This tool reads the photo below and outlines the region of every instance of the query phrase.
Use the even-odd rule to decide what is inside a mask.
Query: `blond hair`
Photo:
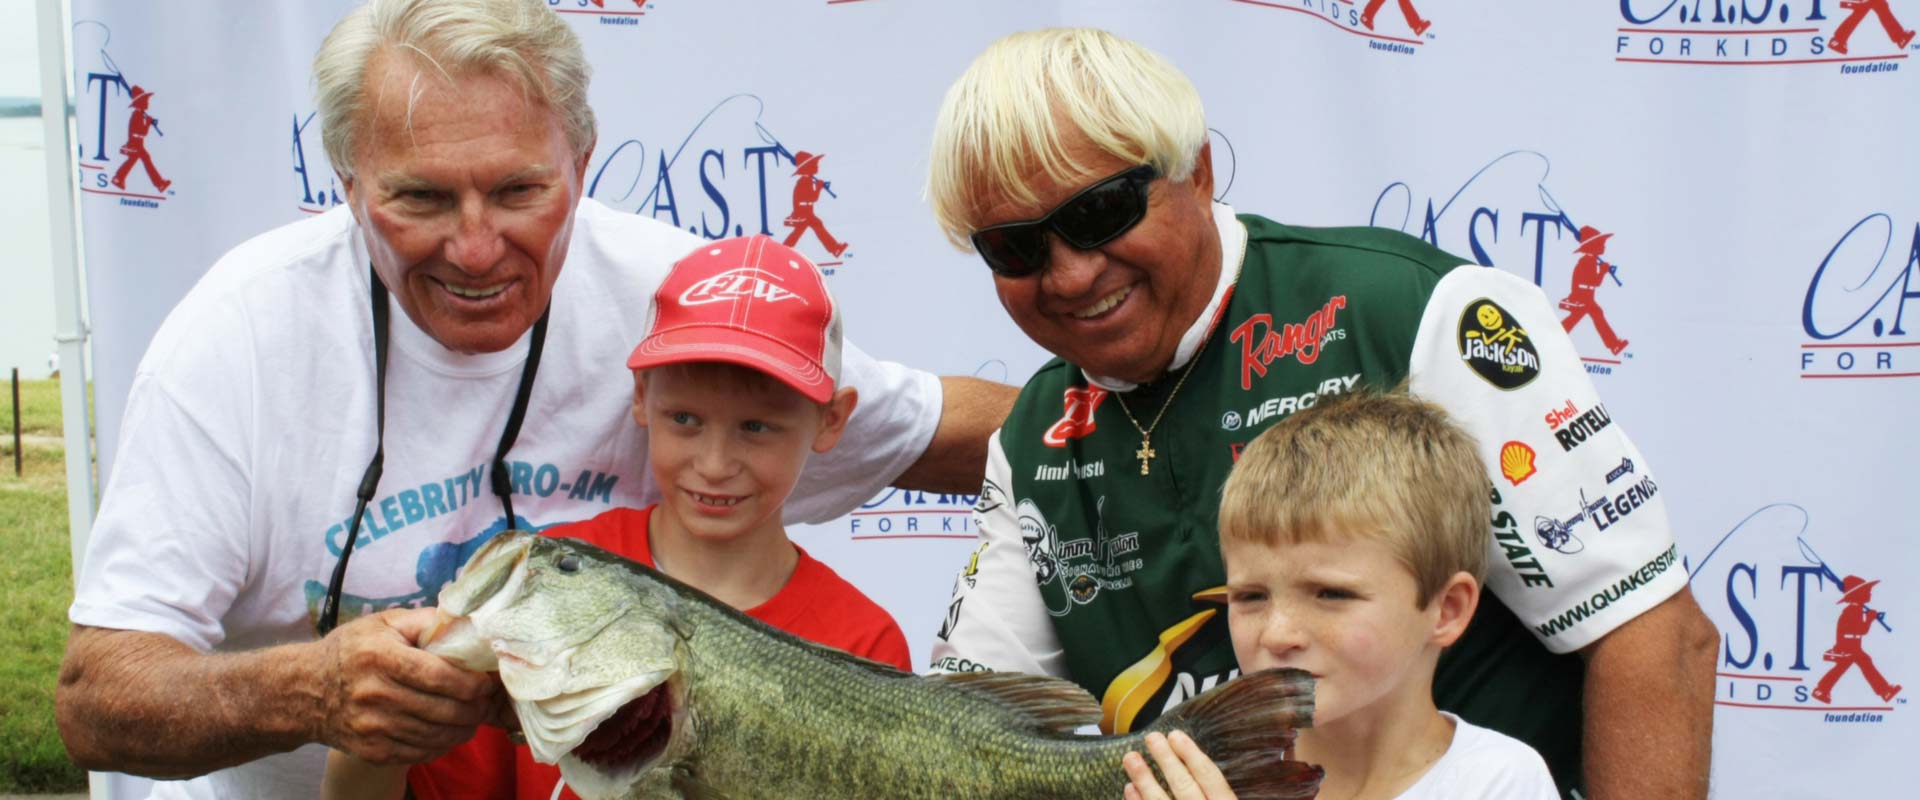
[[[1199,95],[1187,77],[1158,55],[1136,43],[1097,29],[1073,28],[1021,32],[999,39],[977,58],[947,92],[935,126],[927,193],[937,220],[950,241],[962,249],[971,248],[968,239],[994,197],[1029,205],[1039,200],[1030,183],[1040,173],[1062,185],[1088,177],[1086,166],[1066,151],[1068,137],[1083,135],[1098,149],[1128,163],[1152,165],[1174,182],[1190,177],[1199,151],[1208,137]]]
[[[1389,393],[1366,391],[1326,399],[1294,414],[1256,437],[1245,449],[1223,487],[1218,523],[1221,540],[1265,545],[1339,541],[1363,535],[1384,542],[1414,575],[1422,609],[1458,571],[1483,580],[1491,547],[1489,482],[1475,441],[1438,406],[1405,393],[1404,387]]]
[[[587,98],[590,70],[579,41],[569,26],[541,0],[371,0],[339,20],[316,53],[313,70],[326,154],[339,175],[352,178],[355,139],[371,108],[365,93],[369,67],[377,56],[403,54],[419,60],[446,79],[475,75],[500,77],[517,84],[528,97],[557,114],[575,157],[586,154],[595,140],[595,119]]]

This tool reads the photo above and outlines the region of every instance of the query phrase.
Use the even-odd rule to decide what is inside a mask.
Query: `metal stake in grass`
[[[22,476],[21,427],[21,407],[19,389],[19,371],[17,367],[11,369],[11,388],[12,400],[14,459],[17,478]]]

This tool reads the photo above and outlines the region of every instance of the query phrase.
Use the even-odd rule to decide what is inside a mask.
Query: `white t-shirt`
[[[1557,800],[1560,796],[1542,757],[1526,744],[1498,732],[1471,724],[1448,712],[1441,712],[1455,724],[1454,736],[1448,749],[1415,784],[1399,795],[1395,800],[1458,800],[1462,798],[1485,800]]]
[[[375,439],[375,391],[367,250],[349,211],[340,209],[260,235],[225,255],[168,316],[138,368],[126,406],[120,449],[91,538],[69,618],[76,624],[167,634],[200,651],[236,651],[314,639],[315,621]],[[646,463],[647,433],[631,419],[632,379],[624,361],[641,336],[650,295],[673,262],[703,240],[664,224],[583,200],[576,215],[566,263],[555,285],[550,328],[524,424],[507,458],[521,528],[538,528],[592,517],[613,506],[644,507],[660,500]],[[489,467],[518,384],[529,337],[503,352],[465,356],[439,346],[391,302],[384,475],[363,522],[346,577],[340,621],[387,608],[429,605],[485,535],[506,527],[501,502],[490,493]],[[788,521],[824,521],[854,509],[922,455],[938,423],[942,397],[937,377],[869,357],[848,342],[843,356],[842,383],[858,388],[860,403],[838,448],[811,460],[785,509]],[[190,781],[157,783],[155,797],[255,798],[315,796],[324,764],[324,746],[310,745]]]

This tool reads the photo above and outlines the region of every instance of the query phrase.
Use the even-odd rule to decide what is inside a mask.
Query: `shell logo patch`
[[[1538,472],[1534,465],[1536,453],[1530,446],[1518,441],[1510,441],[1504,444],[1500,452],[1499,462],[1502,475],[1512,484],[1517,486]]]

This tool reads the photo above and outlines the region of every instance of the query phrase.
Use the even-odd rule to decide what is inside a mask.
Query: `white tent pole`
[[[66,24],[61,0],[38,0],[37,13],[41,86],[41,109],[46,157],[52,268],[55,286],[56,336],[62,374],[62,407],[71,552],[74,574],[78,576],[93,518],[94,490],[86,355],[88,335],[83,304],[77,253],[73,153],[70,133],[65,36]],[[90,795],[97,800],[109,797],[108,782],[103,774],[89,774]]]
[[[94,490],[87,390],[86,348],[89,335],[85,319],[77,254],[73,153],[69,124],[64,15],[61,0],[39,0],[38,16],[41,84],[41,114],[45,139],[52,266],[55,286],[56,332],[62,375],[62,399],[73,566],[78,573],[93,518]]]

